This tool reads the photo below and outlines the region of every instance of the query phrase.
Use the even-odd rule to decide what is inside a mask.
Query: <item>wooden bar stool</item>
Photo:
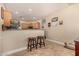
[[[40,45],[40,49],[42,45],[45,46],[45,36],[37,36],[37,45]]]
[[[31,52],[32,50],[32,48],[36,48],[37,50],[37,43],[36,45],[37,41],[36,43],[36,37],[29,37],[28,40],[28,48]]]

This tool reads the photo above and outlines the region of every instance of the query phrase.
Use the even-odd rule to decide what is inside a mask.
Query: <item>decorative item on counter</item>
[[[51,22],[55,22],[58,21],[58,17],[55,17],[51,19]]]
[[[59,25],[62,25],[63,24],[63,20],[60,20],[59,23]]]
[[[49,21],[48,26],[49,27],[51,27],[51,23]]]
[[[11,26],[12,29],[17,29],[19,26],[19,21],[15,20],[13,20]]]

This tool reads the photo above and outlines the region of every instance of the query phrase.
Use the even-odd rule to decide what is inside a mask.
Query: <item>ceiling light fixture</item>
[[[36,19],[36,17],[33,17],[33,19]]]
[[[23,16],[22,19],[23,20],[24,20]]]
[[[33,10],[30,8],[27,10],[30,12]]]
[[[15,13],[18,14],[20,12],[16,11]]]

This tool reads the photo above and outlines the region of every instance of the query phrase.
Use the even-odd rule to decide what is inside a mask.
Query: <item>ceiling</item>
[[[39,19],[41,19],[48,15],[57,11],[58,10],[60,10],[68,6],[68,4],[66,3],[6,3],[4,4],[6,8],[12,12],[13,19],[26,20]]]

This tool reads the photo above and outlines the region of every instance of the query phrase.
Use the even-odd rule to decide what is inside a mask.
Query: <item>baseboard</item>
[[[13,50],[3,53],[2,56],[7,56],[17,52],[19,52],[23,50],[27,49],[27,47],[22,47],[24,48],[20,48]]]
[[[64,46],[64,44],[65,43],[61,42],[54,40],[50,39],[46,39],[49,41],[59,44]]]
[[[60,42],[55,40],[47,39],[49,41],[59,44],[63,46],[64,46],[64,42]],[[74,50],[75,49],[74,46],[68,45],[68,47]]]

